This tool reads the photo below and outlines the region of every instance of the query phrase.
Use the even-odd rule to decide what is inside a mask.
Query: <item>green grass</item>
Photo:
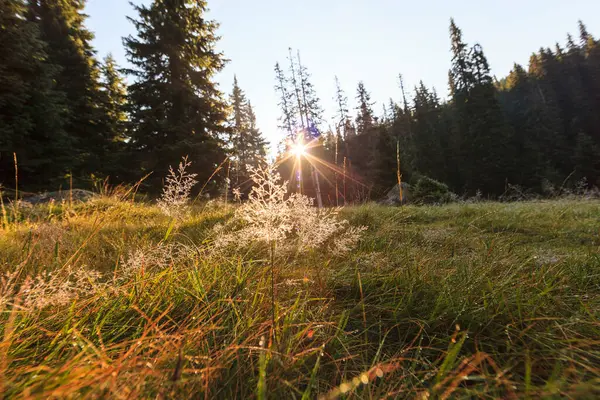
[[[456,204],[446,206],[390,208],[370,205],[345,209],[342,215],[354,224],[370,227],[356,251],[342,258],[315,251],[298,257],[282,256],[276,259],[276,336],[272,329],[268,248],[257,244],[243,252],[209,252],[212,226],[232,216],[231,207],[197,207],[192,217],[168,233],[171,221],[151,206],[105,199],[71,207],[21,209],[16,219],[6,216],[0,229],[0,271],[20,271],[19,280],[48,271],[88,268],[102,272],[104,284],[89,295],[82,295],[63,305],[34,309],[23,307],[17,285],[9,290],[0,281],[0,353],[0,397],[9,398],[300,398],[511,398],[598,398],[600,387],[600,201],[562,200],[544,202]],[[182,243],[195,252],[161,269],[149,268],[125,279],[120,276],[122,261],[133,250],[163,243]]]

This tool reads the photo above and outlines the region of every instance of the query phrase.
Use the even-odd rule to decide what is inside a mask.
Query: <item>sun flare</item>
[[[295,156],[297,157],[301,157],[306,155],[306,151],[307,149],[306,145],[299,143],[298,144],[294,144],[291,149],[291,153]]]

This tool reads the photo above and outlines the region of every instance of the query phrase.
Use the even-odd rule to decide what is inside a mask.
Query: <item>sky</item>
[[[471,45],[477,43],[482,45],[494,75],[501,78],[507,75],[515,62],[527,65],[530,55],[541,47],[553,47],[558,42],[564,47],[567,33],[571,32],[578,40],[578,20],[582,19],[591,34],[598,38],[600,31],[600,4],[599,0],[505,0],[501,2],[489,0],[261,0],[208,0],[210,18],[220,23],[219,34],[222,38],[216,46],[230,61],[217,78],[221,91],[231,93],[234,74],[254,107],[260,129],[274,147],[285,135],[277,128],[279,113],[273,68],[276,62],[287,65],[288,47],[301,51],[302,63],[308,68],[329,122],[335,113],[335,78],[336,74],[350,101],[351,112],[355,108],[356,85],[362,80],[376,103],[374,109],[379,115],[391,97],[400,103],[402,99],[397,76],[402,73],[409,97],[421,79],[427,86],[436,88],[442,98],[448,94],[447,75],[451,59],[448,26],[452,16],[463,32],[463,39]],[[95,34],[94,45],[100,58],[111,52],[122,67],[127,65],[121,37],[136,33],[126,16],[137,17],[128,0],[88,0],[86,12],[89,16],[87,26]],[[151,0],[132,0],[136,4],[149,4]]]

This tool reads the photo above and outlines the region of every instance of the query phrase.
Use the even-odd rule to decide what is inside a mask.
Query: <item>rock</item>
[[[84,202],[88,201],[97,196],[96,194],[90,191],[79,189],[74,189],[70,191],[49,192],[37,195],[26,197],[21,200],[25,203],[28,203],[33,205],[49,203],[49,202],[54,201],[59,203],[64,201],[68,203],[72,198],[73,202]]]
[[[402,182],[402,190],[403,198],[401,202],[400,197],[399,187],[397,183],[393,188],[388,191],[386,195],[379,203],[385,205],[397,205],[406,204],[410,202],[411,198],[411,189],[409,184]]]

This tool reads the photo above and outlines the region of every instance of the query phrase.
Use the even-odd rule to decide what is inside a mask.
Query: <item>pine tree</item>
[[[235,74],[232,92],[230,96],[231,113],[229,119],[230,130],[229,131],[229,150],[236,157],[240,155],[236,147],[240,141],[239,136],[241,136],[241,132],[244,132],[246,128],[247,117],[245,114],[247,110],[248,101],[244,93],[239,86],[237,77]]]
[[[449,78],[451,91],[451,95],[453,95],[457,92],[467,92],[473,85],[473,74],[471,61],[469,55],[468,46],[462,39],[462,32],[453,19],[451,19],[450,26],[450,32],[452,56],[452,67],[449,74]]]
[[[388,109],[390,117],[392,121],[396,120],[401,111],[400,108],[396,102],[391,98],[390,97],[389,102]]]
[[[320,104],[320,100],[317,95],[314,87],[310,80],[311,75],[306,67],[301,62],[300,53],[299,50],[297,54],[298,68],[298,82],[300,87],[301,99],[301,109],[306,119],[307,127],[313,125],[316,127],[320,127],[323,122],[323,110]]]
[[[38,38],[34,24],[26,24],[22,21],[23,13],[23,6],[19,1],[11,0],[0,0],[0,49],[2,56],[0,60],[0,97],[1,113],[0,138],[15,141],[27,135],[32,124],[30,120],[31,116],[25,112],[28,94],[28,76],[20,70],[31,70],[35,67],[29,63],[36,53],[45,56]],[[7,154],[3,158],[13,158]]]
[[[534,95],[530,107],[534,108],[534,113],[540,113],[540,117],[534,118],[534,124],[545,128],[541,129],[544,140],[542,144],[550,168],[543,178],[560,185],[573,170],[574,166],[570,153],[574,143],[566,136],[566,129],[567,125],[563,119],[564,115],[561,109],[561,104],[556,89],[556,85],[552,84],[555,58],[548,58],[547,53],[540,51],[539,55],[534,53],[530,58],[527,76],[531,85]],[[516,107],[523,107],[524,99],[520,99],[520,103]],[[543,133],[545,129],[549,130],[550,134]],[[519,125],[514,127],[519,133]],[[548,145],[543,145],[545,141]]]
[[[391,122],[392,120],[390,113],[387,108],[385,104],[386,103],[382,104],[382,110],[381,119],[382,123],[387,124]]]
[[[97,171],[101,167],[94,155],[98,147],[103,147],[105,143],[105,125],[99,81],[99,68],[91,42],[94,36],[84,25],[86,16],[83,12],[86,0],[28,0],[29,8],[28,18],[40,27],[42,41],[46,42],[49,63],[61,68],[56,78],[56,88],[65,94],[67,110],[66,132],[74,144],[72,151],[73,164],[71,165],[80,177],[84,178]]]
[[[108,122],[108,126],[107,139],[113,142],[123,142],[126,138],[126,133],[125,131],[127,119],[126,111],[127,91],[127,87],[123,77],[121,75],[115,60],[111,53],[105,58],[101,68],[102,77],[101,86],[105,101],[104,105]]]
[[[213,80],[216,73],[222,70],[226,61],[222,53],[214,50],[218,39],[216,35],[217,23],[206,19],[207,6],[204,0],[187,0],[169,1],[155,0],[148,6],[137,6],[138,19],[130,19],[137,31],[137,37],[131,36],[124,39],[128,60],[134,67],[128,71],[136,80],[129,86],[129,103],[131,119],[129,131],[131,148],[136,156],[134,161],[142,166],[144,171],[154,171],[154,188],[158,189],[159,179],[166,175],[169,165],[174,165],[183,156],[188,155],[193,162],[193,168],[200,181],[207,181],[215,169],[225,157],[219,135],[226,131],[227,106],[216,84]],[[210,188],[214,193],[218,188],[214,184]]]
[[[234,186],[241,186],[246,192],[249,187],[248,181],[250,177],[248,167],[252,167],[256,168],[266,161],[266,142],[256,125],[256,117],[251,105],[242,89],[239,86],[237,77],[234,77],[234,83],[230,101],[232,110],[229,123],[230,131],[229,149],[231,158],[234,162],[232,173]]]
[[[335,76],[336,94],[335,100],[337,106],[336,117],[336,121],[339,125],[343,125],[349,117],[348,112],[349,114],[348,105],[348,99],[341,87],[340,83],[337,76]]]
[[[303,129],[308,126],[308,122],[307,117],[304,113],[305,108],[302,103],[302,99],[301,84],[298,78],[298,70],[295,59],[292,53],[292,48],[289,48],[288,51],[289,73],[290,73],[289,84],[291,87],[289,91],[290,95],[290,102],[296,107],[295,110],[298,114],[300,118],[300,123]]]
[[[399,81],[399,85],[401,90],[403,100],[403,104],[404,108],[403,110],[405,114],[408,114],[409,112],[409,108],[405,92],[404,87],[404,82],[402,74],[399,74],[398,77]]]
[[[399,74],[399,86],[401,90],[402,97],[403,103],[403,108],[398,108],[393,126],[394,135],[399,139],[403,141],[406,148],[407,143],[412,143],[412,131],[413,117],[411,114],[411,110],[409,107],[406,95],[404,88],[403,78],[402,74]]]
[[[515,168],[520,173],[515,175],[513,183],[519,184],[523,187],[539,190],[544,180],[555,181],[556,173],[551,162],[551,153],[560,147],[559,133],[557,129],[560,125],[554,116],[548,114],[547,108],[544,104],[536,87],[535,77],[528,75],[522,66],[515,64],[513,69],[507,78],[501,96],[504,108],[511,124],[517,134],[513,138],[513,144],[515,152]]]
[[[493,83],[487,61],[480,46],[476,45],[472,52],[472,62],[474,70],[475,85],[468,97],[467,108],[471,123],[468,130],[466,148],[475,163],[466,188],[472,192],[479,189],[485,193],[499,195],[506,190],[506,182],[513,183],[520,173],[514,166],[516,165],[513,142],[514,132],[508,122],[499,102],[497,90]]]
[[[415,132],[414,136],[415,154],[415,167],[420,173],[437,180],[444,181],[446,178],[445,154],[447,149],[443,142],[443,138],[444,132],[440,129],[441,109],[440,101],[435,94],[429,91],[422,81],[415,89],[414,106],[414,124]]]
[[[353,132],[352,127],[352,122],[349,114],[348,103],[348,99],[341,86],[337,76],[335,77],[336,91],[336,95],[335,99],[337,107],[336,116],[335,115],[337,127],[336,130],[337,131],[338,141],[346,140],[351,134]]]
[[[51,188],[68,170],[69,162],[72,155],[70,151],[72,144],[63,129],[64,119],[64,96],[57,90],[54,82],[59,69],[49,61],[47,45],[41,40],[39,28],[35,23],[26,19],[26,6],[22,0],[0,0],[0,185],[14,187],[14,178],[13,153],[17,154],[21,186],[33,190]]]
[[[95,154],[100,156],[101,170],[104,174],[115,176],[118,180],[123,177],[123,160],[122,158],[126,143],[127,135],[126,137],[127,117],[126,111],[127,103],[127,87],[123,77],[121,75],[115,60],[111,54],[105,57],[101,69],[101,89],[103,96],[103,107],[105,118],[104,124],[105,128],[104,135],[103,147],[97,149]]]
[[[275,66],[276,82],[275,89],[279,97],[279,102],[278,104],[281,110],[281,116],[279,119],[280,123],[279,128],[286,131],[288,139],[293,137],[295,131],[298,124],[296,114],[296,105],[295,105],[292,93],[288,87],[288,81],[283,72],[278,62]]]
[[[357,93],[357,97],[356,97],[358,104],[357,108],[358,114],[356,118],[357,132],[359,135],[368,133],[373,127],[374,123],[374,113],[372,107],[374,103],[372,103],[370,97],[370,93],[366,89],[362,81],[358,83]]]
[[[579,19],[578,24],[580,35],[580,46],[585,49],[590,45],[594,46],[593,45],[594,39],[592,35],[588,32],[587,28],[584,23],[580,20]]]
[[[514,153],[511,141],[512,131],[506,120],[497,97],[497,92],[492,80],[488,63],[481,46],[476,44],[469,52],[467,44],[462,41],[462,33],[453,20],[451,20],[450,33],[453,56],[450,76],[453,83],[452,104],[454,117],[453,132],[454,138],[453,142],[454,146],[453,158],[450,162],[454,188],[472,193],[480,189],[483,193],[500,195],[505,189],[506,181],[510,181],[516,171],[512,169]],[[463,160],[468,160],[466,166]]]
[[[280,162],[289,159],[287,152],[289,148],[289,144],[298,140],[309,140],[311,136],[315,137],[315,133],[320,132],[319,125],[322,121],[323,110],[320,105],[320,101],[312,84],[307,69],[301,62],[299,52],[297,58],[293,56],[292,49],[288,48],[288,57],[290,78],[286,80],[278,64],[275,69],[278,83],[276,89],[280,94],[280,104],[283,114],[281,120],[288,128],[288,139],[279,145]],[[321,207],[322,201],[318,176],[311,165],[304,160],[300,160],[301,166],[297,169],[302,171],[298,181],[301,192],[305,186],[302,182],[304,182],[306,173],[310,170],[310,176],[315,190],[314,196],[317,200],[317,204]],[[295,120],[292,116],[297,113],[300,118],[300,126],[291,131],[290,125],[284,122]],[[311,146],[311,153],[314,153],[315,146]],[[288,170],[282,173],[292,172],[292,167]],[[308,164],[306,168],[301,164]],[[302,129],[297,132],[297,128]]]
[[[600,98],[598,94],[600,70],[594,68],[594,64],[589,62],[594,58],[593,45],[585,48],[576,44],[572,36],[568,34],[566,51],[561,54],[554,53],[548,49],[541,49],[535,58],[534,68],[530,67],[531,73],[535,75],[537,84],[546,104],[549,109],[548,115],[555,116],[560,120],[559,131],[560,145],[553,149],[551,160],[559,174],[558,179],[561,183],[567,176],[573,176],[573,172],[581,169],[573,155],[577,152],[583,137],[590,137],[595,143],[600,143],[600,117],[596,111],[600,105]],[[580,26],[580,36],[590,39],[585,26]]]
[[[414,141],[412,133],[413,115],[407,101],[402,75],[399,73],[399,86],[401,90],[403,107],[390,98],[388,107],[384,108],[388,115],[379,124],[375,119],[374,136],[371,140],[374,148],[370,163],[372,170],[372,178],[375,185],[375,190],[381,194],[385,193],[397,184],[397,150],[399,146],[402,168],[402,176],[408,180],[412,174],[412,164],[414,164]]]
[[[253,108],[250,102],[248,102],[247,110],[248,122],[248,127],[246,144],[246,148],[244,154],[246,160],[246,164],[255,167],[255,168],[263,164],[267,161],[266,158],[268,143],[260,131],[257,125],[256,118]]]
[[[595,110],[600,109],[600,41],[595,39],[591,34],[587,33],[585,26],[581,23],[580,29],[582,38],[587,38],[587,42],[585,48],[586,57],[585,62],[585,69],[587,70],[588,78],[588,85],[587,89],[590,94],[590,100]],[[600,144],[600,121],[595,126],[594,132],[591,135],[599,146]],[[596,119],[600,119],[599,113],[595,113]]]
[[[361,80],[358,85],[357,90],[357,100],[356,135],[352,135],[348,143],[348,148],[349,158],[352,163],[354,171],[358,173],[369,192],[377,182],[379,157],[378,150],[378,146],[380,133],[377,128],[375,118],[369,93]]]
[[[490,69],[486,58],[483,52],[482,46],[476,43],[473,47],[471,56],[473,69],[473,77],[475,84],[480,85],[490,85],[493,83],[492,79],[490,75]]]

